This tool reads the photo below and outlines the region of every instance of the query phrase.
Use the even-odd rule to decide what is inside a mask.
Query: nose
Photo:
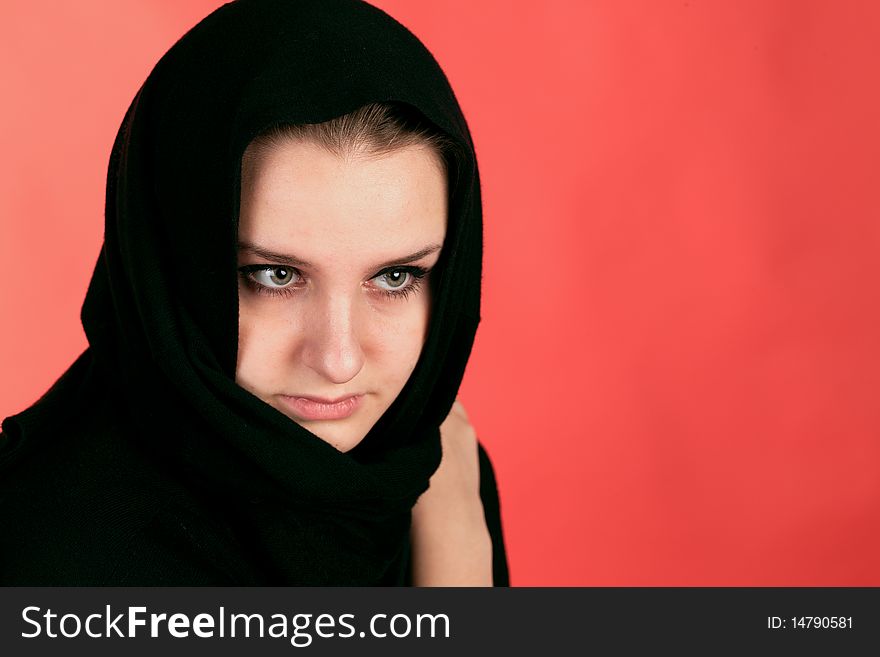
[[[344,384],[354,378],[362,369],[365,360],[357,325],[355,308],[351,300],[341,295],[329,298],[318,306],[315,313],[311,315],[307,326],[303,356],[306,365],[324,378],[337,384]]]

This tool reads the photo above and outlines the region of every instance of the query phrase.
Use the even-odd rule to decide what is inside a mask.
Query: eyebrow
[[[313,264],[307,261],[290,254],[277,253],[254,244],[240,241],[238,245],[238,249],[263,258],[275,264],[287,265],[292,267],[315,268]],[[381,269],[411,263],[429,255],[441,249],[442,245],[433,243],[411,254],[376,265],[374,269]]]

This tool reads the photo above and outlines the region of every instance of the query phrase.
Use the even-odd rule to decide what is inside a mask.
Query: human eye
[[[373,278],[379,286],[380,293],[390,298],[397,299],[405,299],[411,294],[417,293],[421,288],[425,277],[430,271],[424,268],[413,266],[389,268]]]
[[[258,293],[274,296],[280,295],[287,296],[293,293],[294,285],[299,282],[301,278],[299,274],[294,268],[284,265],[249,265],[238,268],[240,275],[244,283]]]

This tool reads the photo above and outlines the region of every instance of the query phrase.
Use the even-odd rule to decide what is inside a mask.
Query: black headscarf
[[[84,517],[68,521],[105,527],[123,515],[127,520],[103,539],[78,537],[82,583],[399,584],[406,581],[410,511],[441,460],[439,429],[456,397],[480,317],[482,233],[479,175],[467,125],[445,75],[427,49],[405,28],[377,8],[352,0],[238,0],[216,10],[182,37],[157,64],[128,109],[112,150],[107,185],[105,240],[81,314],[90,347],[40,403],[4,423],[3,462],[50,461],[41,490],[74,487],[80,496],[91,496],[105,525]],[[242,153],[251,139],[274,124],[321,123],[373,102],[394,102],[413,109],[454,141],[461,153],[450,162],[448,232],[432,277],[432,308],[428,334],[418,363],[397,399],[356,448],[344,454],[235,384],[238,320],[237,239]],[[487,456],[481,451],[483,494],[496,495]],[[101,570],[92,552],[113,549],[113,576]],[[506,579],[506,562],[496,543],[496,579]],[[20,513],[48,513],[49,502],[35,502]],[[151,570],[130,567],[136,560],[166,563]],[[196,573],[195,581],[175,581],[175,573]],[[72,505],[66,516],[93,513]],[[205,561],[197,568],[180,565],[193,560]]]

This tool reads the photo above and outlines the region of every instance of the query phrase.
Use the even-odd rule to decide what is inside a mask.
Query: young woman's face
[[[385,155],[342,158],[310,142],[290,141],[253,154],[243,172],[238,252],[240,316],[236,383],[343,452],[357,445],[400,393],[416,364],[426,338],[431,303],[428,273],[437,262],[446,232],[447,204],[446,180],[438,154],[426,147],[408,147]],[[337,400],[356,396],[354,400],[331,405],[302,399]]]

